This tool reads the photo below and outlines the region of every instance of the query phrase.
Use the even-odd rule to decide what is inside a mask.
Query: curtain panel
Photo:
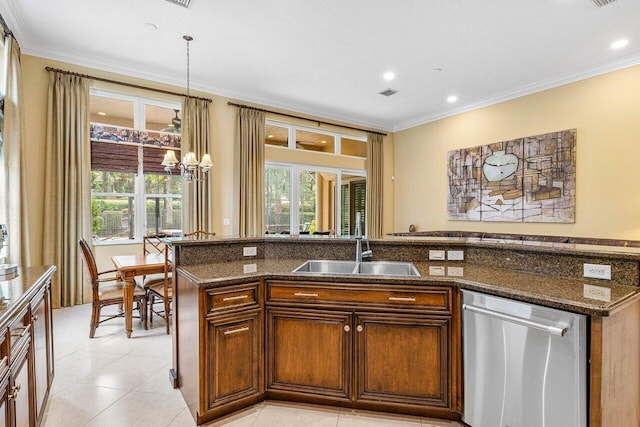
[[[198,159],[202,160],[203,153],[211,153],[209,137],[210,133],[209,124],[209,101],[205,100],[184,97],[182,108],[183,113],[181,154],[182,158],[188,151],[193,151]],[[187,233],[199,230],[211,232],[213,226],[211,213],[212,209],[211,200],[211,171],[207,179],[202,181],[183,182],[182,194],[183,212],[183,232]]]
[[[240,198],[239,205],[239,237],[250,237],[264,235],[264,166],[265,162],[264,151],[265,117],[264,112],[239,107],[237,116],[236,137],[240,160],[239,165],[239,194]]]
[[[367,139],[367,155],[366,166],[367,176],[366,199],[366,227],[368,238],[382,238],[382,227],[383,173],[383,136],[378,134],[368,134]]]
[[[83,264],[78,242],[80,238],[85,238],[88,242],[92,241],[90,178],[89,92],[89,84],[85,79],[51,71],[49,81],[45,170],[44,228],[43,237],[43,264],[54,264],[58,267],[52,282],[53,307],[68,306],[91,302],[92,298],[91,286],[83,273]]]
[[[24,119],[22,71],[19,46],[13,35],[6,35],[5,43],[7,63],[6,70],[6,94],[4,102],[4,125],[3,134],[4,144],[0,148],[3,153],[1,160],[4,173],[0,174],[1,186],[4,197],[3,202],[2,222],[6,222],[11,243],[7,246],[7,262],[18,264],[25,267],[31,265],[31,252],[29,242],[29,231],[27,201],[26,176],[27,167],[26,160],[26,141],[24,135]]]

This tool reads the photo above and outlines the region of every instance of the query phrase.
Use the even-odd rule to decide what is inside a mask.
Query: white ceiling
[[[458,113],[616,69],[640,63],[640,0],[618,0],[599,8],[590,0],[279,0],[193,0],[188,9],[163,0],[1,0],[0,11],[21,45],[24,53],[182,86],[186,83],[186,42],[181,38],[185,33],[195,37],[191,45],[191,87],[205,92],[375,128],[396,131]],[[628,38],[629,46],[613,51],[609,45],[618,38]],[[392,82],[383,81],[383,73],[390,70],[397,74]],[[389,98],[378,94],[389,87],[399,92]],[[458,96],[458,102],[450,104],[446,99],[452,93]],[[145,23],[153,23],[158,30],[148,29]]]

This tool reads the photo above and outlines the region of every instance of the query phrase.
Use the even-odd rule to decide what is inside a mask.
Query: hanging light
[[[211,169],[213,165],[210,155],[205,153],[199,162],[194,152],[187,152],[180,163],[177,158],[173,150],[167,150],[161,164],[166,172],[171,173],[177,166],[180,170],[182,179],[188,181],[202,181],[206,179],[208,173]],[[188,101],[190,96],[190,43],[194,38],[188,35],[184,35],[183,38],[187,43],[187,77],[186,96]],[[189,136],[189,122],[192,120],[187,120],[185,128],[185,134]]]

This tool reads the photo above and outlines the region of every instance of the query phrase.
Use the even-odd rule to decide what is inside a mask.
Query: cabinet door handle
[[[229,335],[244,332],[249,330],[249,327],[243,327],[236,329],[232,330],[228,330],[224,332],[224,335]]]
[[[16,399],[18,394],[21,389],[21,385],[18,383],[16,383],[16,385],[12,387],[11,392],[11,393],[7,395],[7,399],[10,400]]]
[[[294,296],[313,297],[318,297],[318,294],[316,293],[311,293],[298,292],[294,293]]]
[[[362,325],[358,325],[356,328],[357,332],[362,332],[364,328],[363,327]]]
[[[22,331],[19,333],[12,333],[11,335],[15,337],[24,337],[27,333],[29,329],[28,325],[27,327],[19,328],[16,328],[16,330],[20,330],[19,329]]]
[[[37,315],[33,315],[32,318],[32,322],[37,322],[39,320],[39,316]]]
[[[388,297],[389,301],[398,301],[411,302],[415,302],[416,298],[414,297]]]
[[[349,332],[351,329],[349,325],[345,325],[344,327],[344,331],[347,332]]]
[[[225,297],[223,298],[223,302],[230,301],[239,300],[248,298],[248,295],[238,295],[240,296]]]

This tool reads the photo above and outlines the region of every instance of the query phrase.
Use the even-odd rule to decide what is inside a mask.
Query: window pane
[[[320,152],[335,153],[335,140],[334,136],[320,133],[311,132],[300,130],[296,130],[296,148],[300,149]]]
[[[93,193],[135,193],[135,174],[133,173],[110,172],[102,171],[95,171],[91,170],[91,189]]]
[[[341,154],[366,158],[367,154],[366,149],[366,143],[363,141],[346,138],[342,137],[341,140]]]
[[[180,133],[181,129],[181,119],[182,115],[180,110],[149,104],[145,104],[145,129],[150,130],[173,133]]]
[[[100,241],[130,239],[134,239],[135,233],[135,220],[134,215],[135,209],[133,196],[92,196],[91,200],[92,214],[92,228],[94,240]]]
[[[265,144],[284,147],[288,147],[288,128],[267,124],[265,130]]]
[[[165,233],[170,234],[182,231],[181,216],[181,199],[177,198],[157,196],[146,197],[146,221],[147,219],[146,235],[154,233]]]
[[[316,191],[317,187],[316,182],[317,180],[316,173],[311,171],[301,171],[299,174],[299,211],[298,209],[300,233],[309,233],[311,226],[316,227],[316,206],[317,196]]]
[[[266,218],[265,225],[267,234],[272,233],[281,233],[290,231],[290,184],[291,176],[289,169],[267,167],[265,170],[265,208]]]
[[[134,105],[133,101],[123,100],[114,98],[92,95],[90,98],[90,122],[95,123],[105,124],[123,127],[133,128],[134,124],[133,118],[134,116]]]

